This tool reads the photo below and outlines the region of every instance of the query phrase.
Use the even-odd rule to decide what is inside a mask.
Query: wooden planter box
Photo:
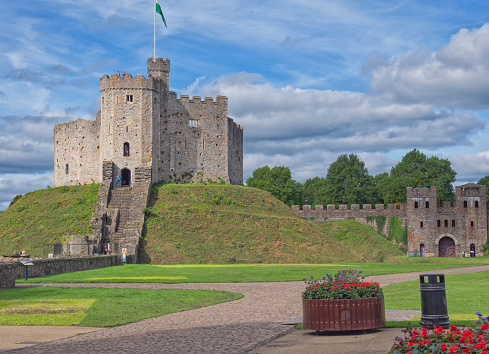
[[[380,328],[385,326],[385,314],[384,297],[356,299],[349,300],[345,299],[325,300],[303,299],[303,329],[333,331],[368,330],[369,329]]]

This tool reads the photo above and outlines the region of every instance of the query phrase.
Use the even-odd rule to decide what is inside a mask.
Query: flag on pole
[[[159,4],[158,0],[156,0],[156,13],[160,14],[163,22],[165,26],[166,28],[167,26],[166,21],[163,14],[162,10]]]

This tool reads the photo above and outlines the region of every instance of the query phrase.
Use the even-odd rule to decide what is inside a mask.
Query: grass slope
[[[247,187],[224,185],[213,185],[209,186],[185,184],[181,185],[166,184],[153,187],[149,206],[146,210],[145,232],[140,247],[140,262],[156,264],[189,263],[300,263],[305,262],[314,263],[363,261],[358,256],[333,237],[328,236],[317,224],[298,218],[292,210],[267,192]]]
[[[340,242],[362,260],[372,262],[381,262],[391,260],[396,257],[405,257],[405,253],[398,247],[382,235],[369,226],[364,225],[353,220],[333,222],[321,223],[317,225],[327,234],[333,237]]]
[[[10,255],[14,250],[18,252],[24,250],[32,256],[42,256],[47,257],[48,253],[53,253],[53,244],[63,242],[63,236],[70,234],[75,235],[89,234],[89,221],[94,210],[98,192],[98,184],[81,186],[66,186],[39,190],[27,193],[8,209],[0,213],[0,253]]]

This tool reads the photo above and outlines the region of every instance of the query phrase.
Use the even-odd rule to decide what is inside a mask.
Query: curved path
[[[240,300],[214,305],[203,308],[171,314],[113,328],[95,330],[91,332],[15,350],[16,353],[93,353],[103,351],[125,353],[246,353],[259,346],[269,342],[294,330],[292,326],[285,326],[280,324],[299,317],[302,313],[301,296],[304,286],[304,282],[275,282],[273,283],[203,283],[181,284],[127,284],[40,284],[36,286],[93,287],[108,287],[154,289],[208,289],[223,290],[242,293],[245,297]],[[378,282],[383,286],[395,283],[419,279],[419,272],[376,276],[369,277],[369,280]],[[472,267],[439,270],[445,274],[466,273],[489,271],[489,265]]]

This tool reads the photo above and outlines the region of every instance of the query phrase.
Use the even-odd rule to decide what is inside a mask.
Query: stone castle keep
[[[70,122],[56,125],[54,131],[54,186],[96,183],[101,183],[96,210],[91,220],[93,235],[72,238],[65,247],[65,253],[96,253],[109,243],[115,243],[115,250],[118,254],[121,248],[126,248],[129,255],[136,257],[138,242],[144,220],[142,210],[146,205],[151,184],[161,181],[174,182],[205,182],[210,181],[243,184],[243,129],[228,117],[227,97],[217,96],[216,100],[206,97],[203,101],[197,95],[191,99],[183,94],[178,100],[176,93],[169,91],[170,59],[149,58],[147,62],[148,78],[142,75],[120,74],[105,75],[99,79],[101,98],[101,108],[94,121],[80,119]],[[120,186],[117,186],[117,175],[120,175]]]
[[[316,205],[314,211],[310,206],[304,205],[302,211],[298,205],[291,208],[300,216],[314,219],[320,222],[347,220],[353,220],[376,227],[376,217],[397,218],[402,220],[403,225],[407,226],[408,250],[413,255],[443,257],[460,257],[463,251],[468,258],[471,251],[477,256],[483,256],[483,246],[487,240],[487,229],[488,211],[486,201],[486,186],[470,183],[456,187],[456,199],[452,207],[450,202],[437,203],[437,187],[425,188],[407,188],[407,203],[398,207],[394,204],[389,204],[386,209],[383,204],[375,205],[375,209],[370,205],[363,205],[362,209],[354,203],[348,210],[347,205],[339,205],[338,209],[333,205],[328,205],[326,209],[321,205]],[[384,224],[383,233],[387,234],[387,223]]]

